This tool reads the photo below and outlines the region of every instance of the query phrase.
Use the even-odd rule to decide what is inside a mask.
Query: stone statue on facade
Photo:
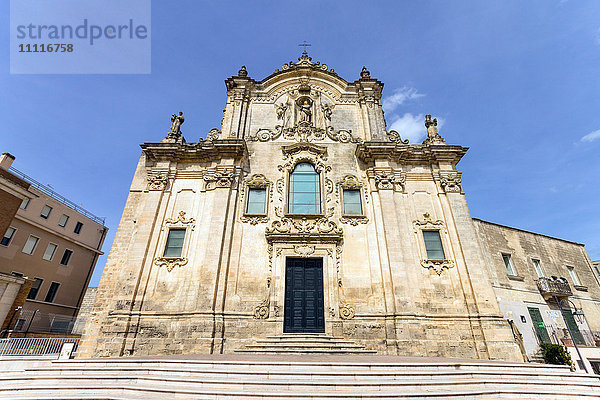
[[[176,114],[172,114],[171,122],[172,122],[170,129],[167,135],[162,142],[171,143],[185,143],[185,139],[183,138],[181,130],[181,126],[184,121],[183,112],[180,111],[178,115]]]
[[[309,99],[304,99],[304,101],[303,102],[298,104],[299,106],[299,115],[298,122],[306,122],[310,123],[312,119],[312,105],[310,101],[309,103]]]
[[[427,137],[422,144],[445,144],[445,140],[439,135],[437,127],[437,118],[432,119],[430,114],[425,116],[425,126],[427,130]]]
[[[179,135],[181,134],[181,125],[182,125],[184,121],[183,112],[180,111],[179,114],[180,115],[172,114],[171,122],[172,122],[170,133],[176,134]]]
[[[283,103],[276,106],[277,118],[279,120],[284,120],[285,114],[288,108],[288,104],[287,103]]]
[[[331,121],[332,112],[332,108],[330,105],[326,104],[322,104],[322,109],[324,118],[329,121]]]

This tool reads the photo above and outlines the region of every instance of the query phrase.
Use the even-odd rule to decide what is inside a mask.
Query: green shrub
[[[573,365],[570,354],[565,346],[558,344],[551,344],[543,343],[540,345],[545,363],[549,364],[566,365],[572,366]]]

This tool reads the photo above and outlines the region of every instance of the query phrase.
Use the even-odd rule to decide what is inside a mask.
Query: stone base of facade
[[[499,318],[471,319],[464,318],[399,316],[395,317],[356,317],[350,320],[326,320],[325,334],[350,340],[382,355],[392,355],[426,357],[449,357],[479,359],[495,359],[522,362],[523,358],[506,325],[506,321]],[[169,315],[158,315],[151,313],[132,317],[128,326],[126,315],[109,316],[97,340],[88,342],[95,351],[81,348],[80,357],[150,356],[159,355],[204,354],[226,354],[235,352],[259,338],[283,334],[283,316],[266,319],[257,319],[251,316]]]

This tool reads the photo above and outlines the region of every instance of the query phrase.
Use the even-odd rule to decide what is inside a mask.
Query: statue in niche
[[[172,124],[170,129],[172,134],[181,134],[181,130],[180,128],[184,121],[183,112],[179,111],[179,115],[173,114],[171,120]]]
[[[299,99],[298,104],[298,122],[306,122],[310,123],[312,120],[312,102],[313,101],[306,97],[304,98]]]

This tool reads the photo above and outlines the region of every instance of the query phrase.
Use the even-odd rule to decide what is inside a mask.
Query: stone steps
[[[189,359],[157,358],[133,358],[51,361],[22,363],[20,372],[14,360],[0,363],[0,399],[139,399],[289,399],[497,399],[501,398],[558,399],[600,399],[600,381],[597,376],[570,372],[567,367],[474,360],[429,359],[376,356],[263,356],[254,354],[250,356],[241,355],[211,356]],[[4,368],[3,363],[10,363],[11,369]]]
[[[238,353],[277,354],[376,354],[376,351],[366,350],[365,347],[354,342],[340,337],[336,337],[323,334],[310,334],[303,333],[299,334],[286,334],[258,339],[252,344],[248,344],[244,348],[235,350]]]

